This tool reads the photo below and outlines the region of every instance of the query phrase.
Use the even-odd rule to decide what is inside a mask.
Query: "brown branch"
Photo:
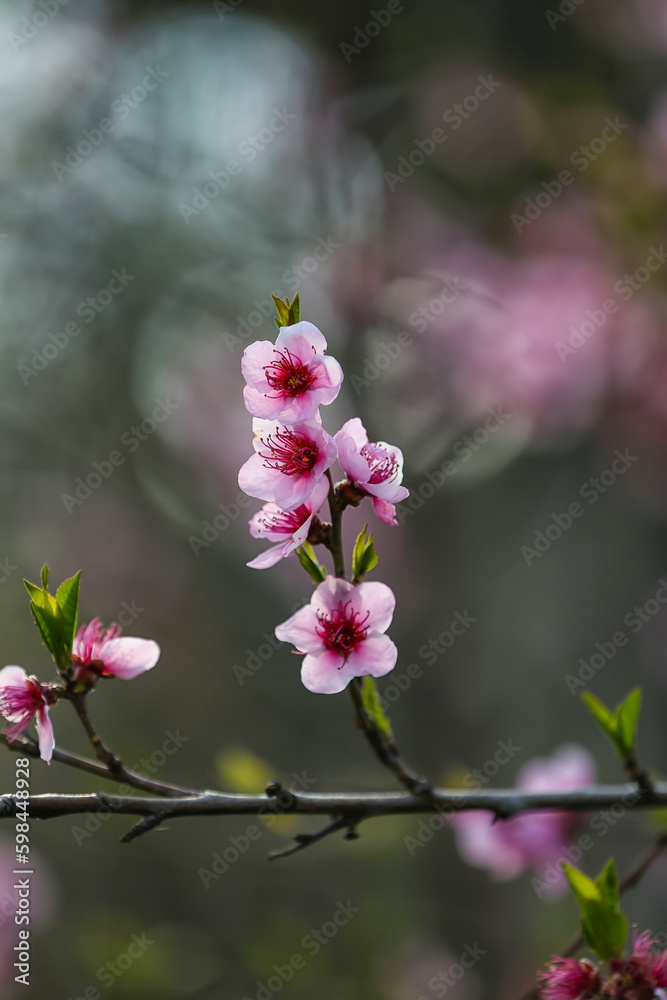
[[[177,797],[193,794],[192,790],[179,786],[156,781],[144,777],[122,766],[120,770],[113,773],[103,764],[56,747],[53,752],[52,760],[115,782],[128,785],[142,791],[151,792],[157,795],[168,797]],[[24,735],[11,739],[4,734],[0,734],[0,740],[11,750],[19,754],[36,758],[40,756],[38,744],[32,739]]]
[[[614,805],[632,793],[633,785],[597,786],[581,790],[555,793],[539,792],[522,792],[512,789],[467,792],[457,789],[431,788],[428,798],[407,792],[335,793],[290,793],[290,800],[280,811],[287,814],[322,815],[338,816],[358,820],[386,815],[427,813],[435,808],[443,812],[482,810],[492,812],[502,819],[530,811],[552,811],[591,812]],[[104,793],[84,794],[41,794],[18,800],[11,793],[0,797],[0,818],[11,818],[27,803],[30,814],[34,819],[48,819],[64,816],[112,810],[120,814],[172,818],[203,815],[255,815],[265,813],[270,798],[265,795],[253,795],[192,790],[185,796],[166,799],[116,796]],[[641,797],[629,809],[634,810],[667,804],[667,781],[656,784],[652,798]]]

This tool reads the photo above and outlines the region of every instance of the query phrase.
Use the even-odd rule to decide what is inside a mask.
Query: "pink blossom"
[[[492,814],[484,811],[471,811],[452,816],[451,821],[456,830],[458,849],[471,866],[488,869],[494,879],[501,881],[511,879],[532,867],[545,882],[545,891],[562,891],[565,887],[565,880],[558,861],[570,834],[578,821],[576,814],[562,811],[529,813],[494,823]],[[588,751],[576,745],[562,746],[551,758],[536,758],[528,762],[519,772],[515,788],[527,792],[556,792],[583,788],[595,782],[595,764]],[[541,871],[541,866],[549,866],[546,871]]]
[[[635,929],[633,936],[633,954],[627,959],[614,959],[610,961],[611,976],[606,986],[606,997],[622,997],[628,1000],[643,1000],[644,997],[656,995],[656,990],[667,988],[667,950],[656,954],[652,950],[654,943],[648,931],[638,935]]]
[[[339,462],[351,485],[365,495],[373,495],[373,506],[376,514],[385,524],[396,525],[394,504],[408,497],[409,491],[401,485],[403,473],[403,456],[401,450],[383,442],[369,443],[368,435],[360,418],[356,417],[347,421],[335,436]]]
[[[291,511],[302,505],[312,493],[325,472],[336,459],[336,446],[334,440],[316,420],[296,424],[289,427],[277,422],[255,418],[253,424],[255,453],[241,468],[238,478],[240,488],[249,495],[273,503],[283,510]]]
[[[313,419],[320,405],[330,404],[338,395],[343,378],[342,369],[336,360],[325,355],[327,343],[323,335],[311,322],[301,322],[280,330],[275,345],[268,341],[257,341],[245,349],[242,361],[242,371],[247,384],[244,390],[245,406],[256,417],[280,421],[285,424],[301,423]]]
[[[120,637],[121,627],[115,624],[106,629],[99,618],[95,618],[86,626],[81,626],[74,640],[72,659],[77,669],[77,674],[83,674],[85,667],[102,677],[109,677],[113,676],[129,680],[154,667],[160,657],[160,646],[153,640],[131,637]]]
[[[384,633],[391,623],[396,600],[390,588],[381,582],[367,582],[355,587],[344,579],[329,577],[316,588],[309,605],[299,610],[289,619],[275,628],[277,639],[295,644],[298,652],[306,654],[302,665],[301,678],[305,687],[315,693],[337,693],[345,689],[353,678],[369,674],[375,677],[383,676],[394,668],[397,658],[397,647]]]
[[[56,699],[49,689],[32,676],[28,677],[22,667],[11,665],[3,668],[0,672],[0,712],[12,725],[6,732],[6,736],[13,737],[24,731],[34,718],[39,742],[40,757],[50,764],[55,744],[53,729],[49,716],[48,705],[54,703]]]
[[[320,509],[328,493],[328,483],[323,477],[317,484],[311,496],[301,505],[293,511],[284,511],[272,503],[265,504],[261,510],[253,515],[249,523],[251,535],[256,538],[266,538],[276,543],[247,564],[251,568],[263,569],[271,567],[281,559],[288,556],[307,540],[313,519]]]
[[[540,994],[543,1000],[578,1000],[600,996],[601,984],[601,978],[598,970],[587,960],[579,960],[568,958],[555,957],[543,977],[545,985]]]

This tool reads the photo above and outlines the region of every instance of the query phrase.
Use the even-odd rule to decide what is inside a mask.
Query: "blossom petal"
[[[36,712],[35,723],[38,736],[38,740],[41,760],[42,759],[48,763],[51,761],[55,744],[53,728],[49,715],[48,707],[46,706]]]
[[[22,686],[25,682],[27,678],[25,670],[19,666],[14,665],[10,665],[0,669],[0,689],[9,686]]]
[[[347,664],[354,676],[362,676],[368,673],[374,677],[381,677],[393,670],[397,662],[398,652],[397,648],[393,641],[386,635],[370,635],[350,653]]]
[[[355,675],[349,663],[344,664],[341,656],[330,650],[325,650],[317,655],[309,654],[303,661],[301,672],[301,680],[305,687],[313,693],[328,694],[334,694],[339,693],[345,689]]]
[[[369,615],[366,625],[368,629],[380,633],[384,633],[391,623],[396,604],[396,599],[390,587],[381,582],[373,581],[360,584],[357,589],[363,602],[364,609]]]
[[[360,418],[356,417],[347,421],[341,429],[341,433],[345,433],[351,437],[358,450],[361,450],[368,442],[368,434]]]
[[[161,651],[159,645],[153,640],[131,637],[118,637],[104,643],[100,651],[100,657],[107,672],[122,679],[132,679],[144,672],[153,668],[158,661]]]
[[[338,460],[341,467],[351,482],[358,482],[365,485],[370,475],[370,468],[368,462],[359,452],[358,447],[351,436],[342,429],[334,437],[338,452]]]
[[[289,553],[287,550],[291,542],[289,541],[280,542],[269,548],[246,564],[249,568],[260,569],[266,569],[271,567],[277,563]]]
[[[374,497],[372,503],[374,511],[380,520],[384,523],[390,526],[397,526],[395,505],[377,497]]]
[[[326,339],[319,329],[313,324],[307,321],[300,321],[299,323],[280,328],[275,346],[280,350],[288,349],[304,363],[308,362],[313,354],[325,354],[327,346]],[[306,354],[300,353],[305,349]]]
[[[243,391],[245,408],[258,419],[275,419],[280,415],[283,407],[283,401],[281,397],[277,398],[270,394],[258,390],[251,386],[246,386]]]
[[[300,609],[295,614],[275,628],[275,635],[281,641],[292,643],[298,651],[309,653],[319,652],[324,648],[322,640],[316,631],[318,623],[314,608],[310,604]]]
[[[362,607],[360,589],[343,579],[330,576],[327,576],[326,580],[318,585],[311,599],[311,606],[315,613],[326,615],[336,612],[341,604],[350,604],[352,611],[360,611]]]
[[[266,366],[271,365],[275,358],[275,347],[270,341],[255,341],[244,350],[241,363],[242,373],[248,385],[261,392],[265,391],[266,383]]]

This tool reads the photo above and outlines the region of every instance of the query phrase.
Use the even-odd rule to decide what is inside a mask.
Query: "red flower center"
[[[291,476],[301,475],[312,470],[317,463],[318,455],[317,445],[311,440],[288,429],[277,432],[262,439],[262,443],[267,450],[260,453],[266,467],[277,470],[286,475]]]
[[[351,602],[347,601],[329,614],[317,613],[318,625],[316,632],[323,640],[326,648],[343,657],[343,662],[339,669],[345,664],[352,651],[366,638],[368,630],[365,626],[369,616],[369,611],[362,619],[361,612],[356,612],[351,609]]]
[[[268,384],[272,389],[276,390],[276,398],[283,396],[293,398],[309,390],[316,378],[306,365],[298,359],[294,357],[288,349],[282,351],[274,350],[279,359],[264,367]]]
[[[398,471],[398,463],[393,453],[387,453],[377,445],[366,444],[361,450],[361,453],[368,463],[371,471],[370,479],[368,480],[369,484],[379,484],[393,479]]]

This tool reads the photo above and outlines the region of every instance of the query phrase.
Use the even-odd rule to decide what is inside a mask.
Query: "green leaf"
[[[362,680],[361,689],[364,710],[369,719],[385,739],[393,739],[393,734],[390,722],[383,710],[375,681],[375,679],[369,675],[365,675]]]
[[[326,570],[317,560],[313,547],[307,541],[303,545],[296,549],[296,553],[302,566],[308,573],[315,584],[323,582],[326,578]]]
[[[42,586],[44,590],[48,590],[49,566],[45,563],[42,568],[41,573],[41,578]]]
[[[620,738],[626,749],[626,756],[630,755],[634,750],[636,739],[636,732],[642,701],[642,688],[636,688],[628,694],[625,700],[616,710],[618,731]]]
[[[72,647],[76,631],[81,570],[74,576],[66,580],[61,584],[56,593],[56,601],[62,614],[63,622],[63,653],[68,663],[71,658]]]
[[[563,864],[563,868],[580,911],[582,919],[582,933],[587,944],[604,962],[620,954],[627,938],[628,930],[628,922],[625,916],[619,912],[619,887],[615,865],[612,858],[594,882],[570,864]]]
[[[65,666],[62,655],[63,645],[63,620],[62,613],[54,597],[46,591],[25,580],[23,581],[31,598],[30,608],[43,641],[56,663],[60,666]]]
[[[373,544],[373,533],[368,539],[366,538],[367,528],[366,524],[357,537],[353,552],[353,582],[357,583],[361,581],[366,574],[376,566],[379,560]]]
[[[290,325],[292,325],[300,322],[300,300],[298,292],[294,298],[291,304],[290,309]]]
[[[274,303],[278,316],[276,322],[279,328],[289,325],[289,315],[290,311],[289,304],[289,299],[285,302],[275,295],[272,295],[272,299]]]

